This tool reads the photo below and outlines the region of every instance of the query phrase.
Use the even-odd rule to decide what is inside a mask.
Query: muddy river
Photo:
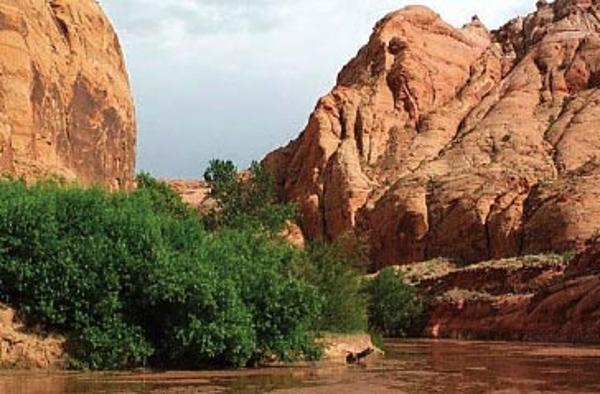
[[[589,347],[491,342],[426,341],[391,341],[386,343],[386,357],[373,359],[362,365],[352,367],[323,365],[231,371],[95,374],[64,373],[55,374],[24,372],[0,372],[0,394],[117,393],[122,394],[155,393],[330,393],[342,394],[365,393],[550,393],[600,393],[600,347]]]

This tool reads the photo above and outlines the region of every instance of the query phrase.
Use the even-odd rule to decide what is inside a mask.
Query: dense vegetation
[[[343,243],[327,244],[315,243],[310,245],[302,256],[303,260],[299,266],[300,272],[300,277],[318,288],[319,293],[323,298],[323,306],[316,326],[323,331],[342,333],[353,333],[366,331],[368,327],[366,310],[367,300],[363,291],[363,279],[366,267],[364,257],[360,250],[346,250]]]
[[[367,265],[364,254],[360,248],[345,248],[343,243],[328,244],[313,243],[304,251],[296,251],[298,260],[293,266],[296,277],[316,287],[322,301],[322,308],[314,326],[317,330],[344,333],[352,333],[367,330],[366,302],[364,297],[362,280]],[[212,228],[224,227],[237,228],[247,228],[277,236],[286,224],[294,219],[295,209],[294,205],[280,203],[276,201],[273,191],[272,179],[259,164],[253,163],[248,173],[241,176],[233,163],[214,159],[205,173],[205,179],[211,187],[211,195],[219,204],[219,208],[205,217],[208,226]]]
[[[393,305],[381,291],[378,280],[367,286],[371,297],[365,297],[362,281],[364,262],[360,253],[348,252],[339,246],[312,245],[304,251],[293,248],[280,238],[279,232],[294,215],[294,206],[276,203],[273,197],[271,179],[256,163],[242,179],[230,162],[214,161],[205,174],[219,207],[203,219],[191,210],[165,185],[146,174],[139,175],[137,191],[110,194],[99,189],[84,189],[48,181],[29,186],[19,181],[0,181],[0,300],[18,308],[27,323],[66,334],[73,367],[96,369],[120,369],[149,365],[173,368],[198,368],[206,366],[244,366],[265,358],[285,360],[317,358],[321,354],[314,337],[321,331],[352,332],[367,329],[367,299],[370,299],[369,316],[375,328],[386,334],[403,334],[394,318],[392,331],[387,324],[379,324],[380,315],[393,311]],[[375,313],[372,307],[380,297],[385,303],[385,310]],[[396,284],[388,289],[403,294],[403,287]],[[393,302],[410,302],[408,298],[401,296]]]
[[[414,288],[405,284],[403,277],[392,266],[384,269],[373,279],[365,284],[368,301],[367,311],[370,329],[382,335],[390,337],[404,337],[418,334],[423,322],[423,306]]]
[[[266,233],[229,228],[207,233],[199,219],[166,203],[169,192],[165,189],[159,194],[154,186],[142,187],[136,192],[110,195],[100,190],[87,190],[44,183],[29,187],[20,182],[3,182],[0,186],[0,296],[4,302],[17,306],[28,322],[68,334],[69,351],[76,366],[97,369],[114,369],[141,366],[148,360],[165,366],[195,368],[210,364],[242,366],[254,360],[273,355],[282,359],[316,355],[311,335],[314,322],[320,311],[321,300],[315,288],[292,275],[292,266],[298,258],[294,250],[281,242],[273,242]]]

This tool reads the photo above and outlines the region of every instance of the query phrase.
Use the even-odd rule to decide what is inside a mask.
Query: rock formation
[[[416,281],[417,287],[426,296],[428,307],[428,321],[424,336],[465,339],[526,340],[532,341],[600,343],[600,244],[596,242],[570,262],[556,256],[532,256],[482,263],[462,269],[450,269],[440,273],[430,269],[429,273],[421,277],[416,271],[425,272],[424,268],[416,269],[420,264],[415,265],[408,277]]]
[[[134,109],[126,70],[117,36],[97,2],[93,0],[3,0],[0,4],[0,174],[10,174],[29,179],[55,175],[85,184],[103,184],[113,189],[130,187],[133,183],[136,138]]]
[[[210,187],[205,181],[178,179],[163,180],[176,194],[180,196],[181,200],[202,215],[208,214],[219,206],[216,201],[210,197]]]
[[[445,23],[431,9],[413,6],[390,14],[377,24],[369,42],[341,72],[333,91],[319,101],[303,133],[286,147],[267,155],[264,161],[276,177],[282,199],[299,203],[302,229],[309,238],[335,239],[349,232],[368,243],[376,267],[422,261],[442,256],[469,263],[552,250],[560,252],[580,247],[600,228],[600,164],[600,18],[600,2],[593,0],[558,0],[551,4],[540,0],[536,13],[511,21],[496,31],[489,32],[476,17],[460,30]]]

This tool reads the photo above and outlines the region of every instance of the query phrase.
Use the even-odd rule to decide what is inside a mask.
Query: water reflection
[[[366,366],[347,367],[343,366],[317,365],[308,367],[278,368],[236,371],[94,374],[50,374],[10,372],[0,373],[0,393],[21,394],[98,393],[114,394],[179,393],[342,393],[346,394],[361,393],[497,393],[501,394],[524,393],[600,393],[600,348],[495,342],[415,341],[391,341],[386,344],[387,358],[370,361]]]

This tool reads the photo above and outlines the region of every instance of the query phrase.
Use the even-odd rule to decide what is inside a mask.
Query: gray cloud
[[[271,8],[278,2],[270,0],[163,0],[159,2],[155,0],[129,0],[125,1],[103,0],[103,4],[112,10],[112,14],[118,24],[127,29],[128,33],[142,37],[160,34],[165,31],[166,25],[173,24],[179,25],[183,30],[191,34],[213,35],[225,32],[250,32],[266,31],[276,27],[277,22],[272,17]],[[279,0],[280,5],[290,2],[288,0]]]

